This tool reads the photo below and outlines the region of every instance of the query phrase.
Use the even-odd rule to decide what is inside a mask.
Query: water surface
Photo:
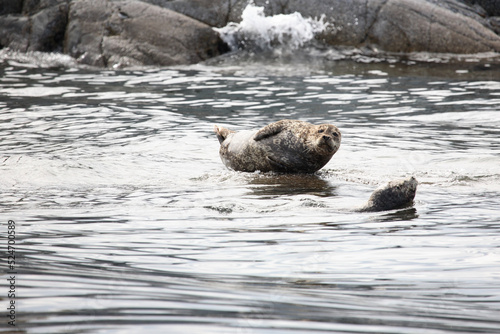
[[[4,62],[0,72],[0,176],[3,243],[9,218],[16,222],[18,269],[17,328],[20,332],[33,333],[406,333],[494,333],[499,331],[500,293],[500,72],[495,66],[397,63],[369,64],[343,61],[322,64],[229,63],[181,68],[123,70],[119,71],[66,68],[33,68],[13,62]],[[241,173],[226,170],[218,156],[218,142],[212,130],[215,123],[235,130],[257,128],[283,118],[338,125],[343,135],[342,147],[324,169],[312,176]],[[377,186],[413,174],[420,182],[414,207],[381,213],[357,213],[352,210],[362,205]]]

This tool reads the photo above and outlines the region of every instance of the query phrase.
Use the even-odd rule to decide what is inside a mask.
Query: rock
[[[78,59],[81,63],[98,66],[169,65],[196,63],[225,52],[226,47],[212,27],[222,27],[231,22],[238,22],[249,0],[22,0],[0,0],[0,47],[25,52],[29,51],[64,52]],[[317,36],[318,41],[330,46],[349,46],[405,53],[417,51],[444,53],[473,53],[495,51],[500,53],[500,1],[495,0],[255,0],[256,5],[265,7],[267,15],[301,13],[303,17],[320,17],[324,14],[330,28]]]
[[[367,35],[367,42],[376,44],[386,51],[409,52],[420,51],[444,53],[474,53],[494,51],[500,51],[500,37],[479,22],[472,18],[436,5],[415,0],[402,0],[398,1],[389,1],[382,6]]]
[[[29,42],[28,38],[30,29],[29,19],[26,17],[20,17],[8,15],[0,18],[0,48],[8,47],[14,50],[18,50],[24,52],[28,51]]]
[[[64,46],[64,52],[78,59],[82,63],[97,66],[106,66],[105,60],[103,59],[102,40],[105,33],[105,24],[111,15],[111,7],[108,1],[80,1],[72,4],[68,16],[68,25],[66,34],[66,38]]]
[[[386,51],[399,52],[412,52],[419,51],[443,53],[473,53],[493,51],[500,51],[500,37],[482,23],[478,14],[472,9],[454,0],[448,0],[435,3],[429,0],[298,0],[289,2],[281,0],[257,0],[256,4],[265,5],[272,14],[293,12],[298,11],[304,16],[319,17],[325,13],[326,20],[332,23],[335,28],[322,34],[320,38],[326,43],[332,45],[348,45],[358,47],[374,45]]]
[[[172,65],[196,63],[219,54],[227,50],[217,33],[205,24],[173,11],[135,0],[112,1],[108,0],[27,0],[21,1],[0,0],[0,47],[7,47],[15,51],[27,52],[29,51],[64,52],[78,59],[81,63],[96,66]]]
[[[223,53],[225,46],[215,31],[205,24],[173,11],[137,1],[116,1],[82,0],[73,3],[70,9],[65,51],[85,64],[99,66],[172,65],[196,63]]]
[[[0,0],[0,15],[15,14],[20,14],[22,11],[23,6],[23,2],[19,0]]]
[[[466,2],[468,2],[472,4],[476,4],[482,7],[486,12],[488,16],[500,16],[500,1],[496,0],[466,0]]]
[[[70,0],[22,0],[24,1],[19,1],[23,3],[22,10],[22,14],[29,16],[33,15],[47,8],[60,5],[69,5]]]
[[[317,37],[327,45],[339,46],[370,47],[387,51],[404,53],[419,51],[442,53],[473,53],[493,51],[500,52],[500,37],[495,33],[498,20],[485,16],[489,14],[495,14],[499,6],[497,0],[463,0],[469,3],[458,0],[293,0],[255,0],[255,5],[265,7],[266,15],[287,14],[298,12],[305,17],[320,17],[324,15],[327,22],[331,23],[331,28]],[[228,21],[239,22],[243,10],[248,2],[235,0],[216,1],[221,8],[229,8]],[[198,7],[196,12],[192,11],[190,15],[198,19],[205,10],[210,10],[208,4],[203,7],[202,0],[178,0],[171,3],[184,3],[184,8],[190,4]],[[489,7],[485,4],[495,4]]]
[[[491,25],[493,30],[498,34],[500,34],[500,16],[494,16],[496,17],[491,17],[489,21]]]
[[[212,27],[222,27],[229,23],[230,15],[235,2],[247,3],[245,1],[225,0],[191,0],[187,1],[179,0],[144,0],[142,1],[175,11],[202,22]]]
[[[68,4],[64,3],[60,3],[43,9],[31,16],[30,24],[31,28],[29,39],[29,44],[28,51],[58,52],[62,52],[62,46],[66,30],[68,10]]]
[[[8,15],[0,17],[0,30],[2,33],[0,39],[0,47],[8,47],[12,49],[25,52],[30,51],[43,51],[47,52],[58,51],[62,51],[62,43],[64,36],[67,22],[68,4],[66,0],[43,0],[36,3],[36,10],[29,10],[32,8],[26,5],[31,1],[25,2],[21,12],[11,13],[16,15]]]

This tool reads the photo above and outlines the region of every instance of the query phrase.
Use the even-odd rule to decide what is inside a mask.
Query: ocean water
[[[325,64],[241,61],[178,68],[121,70],[33,67],[13,61],[3,61],[0,80],[0,170],[2,247],[7,247],[8,220],[15,221],[16,327],[7,325],[8,317],[2,317],[3,328],[28,333],[429,333],[494,333],[500,330],[500,84],[498,68],[474,64],[465,68],[448,64],[369,63],[342,61]],[[257,128],[284,118],[336,124],[344,135],[341,148],[324,169],[313,175],[286,175],[234,172],[225,168],[218,157],[218,142],[212,130],[215,123],[236,130]],[[377,213],[358,213],[353,210],[363,204],[378,185],[413,174],[420,182],[413,208]],[[6,284],[1,298],[5,316],[9,302]]]
[[[497,54],[468,55],[382,55],[364,50],[325,50],[310,40],[326,23],[294,14],[266,18],[258,8],[249,6],[241,24],[232,24],[221,31],[236,51],[203,64],[171,68],[97,69],[80,67],[70,57],[50,54],[17,54],[7,50],[0,50],[0,229],[2,281],[0,295],[0,333],[167,333],[171,334],[392,333],[413,334],[500,333],[500,68]],[[343,132],[341,148],[324,168],[311,176],[234,172],[224,167],[218,155],[219,144],[212,127],[219,125],[235,130],[257,129],[280,119],[298,119],[316,124],[333,123]],[[420,182],[413,207],[374,213],[356,212],[379,184],[412,175]]]

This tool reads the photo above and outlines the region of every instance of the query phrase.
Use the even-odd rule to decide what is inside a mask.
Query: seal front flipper
[[[257,141],[268,138],[275,135],[279,134],[285,127],[282,121],[278,121],[278,122],[273,123],[266,126],[261,129],[255,134],[253,140]]]
[[[270,156],[266,156],[266,159],[272,167],[272,169],[270,170],[281,172],[285,172],[289,169],[286,166],[281,163],[276,159]]]
[[[226,139],[228,135],[235,132],[226,128],[220,127],[216,125],[214,126],[214,130],[216,134],[220,144]]]

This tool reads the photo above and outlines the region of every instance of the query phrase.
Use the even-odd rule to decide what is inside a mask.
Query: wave
[[[0,64],[7,64],[13,66],[32,68],[67,68],[76,67],[77,63],[75,59],[68,55],[57,53],[48,53],[36,51],[24,52],[16,51],[7,48],[0,50]]]
[[[314,39],[317,34],[322,32],[332,24],[325,22],[324,14],[319,19],[313,18],[304,18],[300,13],[296,12],[289,14],[280,14],[272,16],[265,16],[263,7],[256,6],[250,3],[244,10],[241,17],[242,21],[239,23],[231,22],[223,28],[214,28],[233,51],[242,50],[267,51],[272,49],[281,48],[289,50],[295,50],[303,46]]]
[[[267,62],[276,60],[280,63],[300,60],[304,63],[317,62],[332,62],[348,60],[358,63],[404,63],[408,65],[433,63],[438,64],[486,64],[485,70],[492,69],[491,64],[496,69],[500,63],[500,54],[496,52],[486,52],[470,54],[439,53],[429,52],[391,52],[380,49],[375,45],[348,46],[342,45],[328,45],[321,42],[321,37],[325,34],[329,34],[341,29],[328,22],[324,14],[319,18],[304,17],[298,12],[265,16],[264,7],[259,7],[251,3],[243,10],[240,23],[232,22],[221,28],[214,28],[233,52],[229,55],[223,55],[214,60],[209,60],[205,63],[214,63],[221,62],[225,64],[237,62],[245,63],[249,60],[255,60],[259,62]]]

